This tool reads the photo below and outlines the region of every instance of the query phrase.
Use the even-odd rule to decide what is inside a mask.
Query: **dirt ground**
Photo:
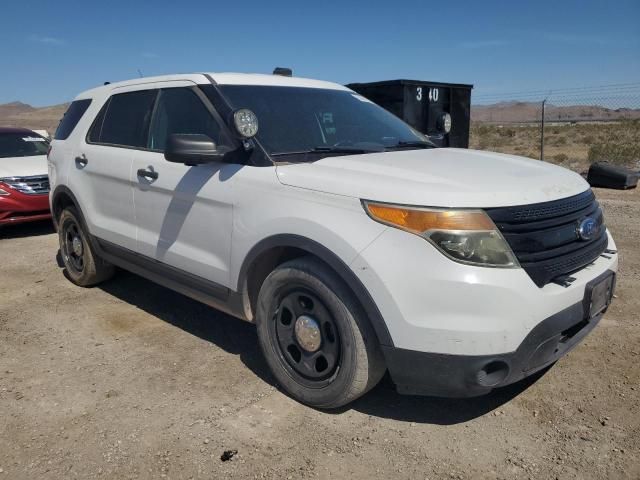
[[[47,223],[0,230],[0,479],[132,478],[346,478],[563,479],[640,478],[640,190],[622,192],[599,190],[597,194],[621,253],[617,298],[600,325],[580,346],[541,377],[476,399],[456,400],[397,396],[388,378],[366,396],[342,411],[327,413],[302,406],[278,391],[257,347],[255,328],[124,271],[100,288],[82,289],[66,280],[56,262],[57,238]],[[239,452],[229,461],[221,461],[221,453],[229,449]]]

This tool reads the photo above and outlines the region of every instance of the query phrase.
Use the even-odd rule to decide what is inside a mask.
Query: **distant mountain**
[[[509,123],[539,122],[541,113],[541,104],[537,102],[526,102],[510,101],[487,105],[471,105],[471,119],[476,122]],[[640,119],[640,109],[632,109],[628,108],[612,109],[596,105],[581,105],[559,106],[548,103],[545,109],[545,121],[601,121],[625,119]]]
[[[45,107],[36,108],[24,103],[17,101],[0,105],[0,126],[13,126],[34,129],[45,129],[53,134],[69,103]],[[471,118],[473,122],[511,123],[538,122],[540,118],[540,103],[528,102],[509,101],[488,105],[471,105]],[[556,106],[551,104],[546,104],[546,121],[572,121],[631,119],[640,119],[640,109],[623,108],[619,109],[611,109],[595,105]]]
[[[22,127],[32,129],[45,129],[52,135],[60,121],[69,104],[64,104],[52,106],[37,108],[21,102],[13,102],[5,104],[0,104],[0,126],[5,126]]]

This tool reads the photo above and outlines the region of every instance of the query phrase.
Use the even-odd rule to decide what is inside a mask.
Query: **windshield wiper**
[[[318,146],[308,150],[285,152],[280,152],[272,153],[271,156],[297,155],[301,155],[313,153],[346,153],[359,154],[380,152],[385,151],[381,148],[377,149],[359,147],[337,146]]]
[[[437,148],[434,144],[428,141],[421,141],[399,141],[397,144],[386,147],[386,150],[404,148]]]

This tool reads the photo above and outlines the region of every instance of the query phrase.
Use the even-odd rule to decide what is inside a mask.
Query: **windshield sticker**
[[[41,137],[23,137],[22,140],[26,142],[46,142],[46,139],[45,139]]]
[[[355,98],[363,102],[369,103],[373,103],[373,102],[366,98],[358,94],[352,93],[351,95]]]

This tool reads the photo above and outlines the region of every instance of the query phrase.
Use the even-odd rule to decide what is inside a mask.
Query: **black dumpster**
[[[367,83],[354,83],[346,86],[391,112],[421,132],[427,134],[438,146],[468,148],[469,142],[470,113],[471,85],[409,80],[391,80]]]

